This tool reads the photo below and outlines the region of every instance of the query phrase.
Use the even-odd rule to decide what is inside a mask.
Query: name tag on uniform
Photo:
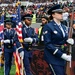
[[[41,41],[44,41],[44,36],[42,34],[41,39]]]
[[[53,31],[55,35],[56,34],[59,33],[57,31]]]

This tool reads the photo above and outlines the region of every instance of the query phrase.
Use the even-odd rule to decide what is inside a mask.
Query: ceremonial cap
[[[28,19],[30,19],[31,20],[33,16],[34,15],[29,14],[25,14],[22,18],[23,20]]]
[[[5,24],[12,25],[12,24],[11,20],[5,20]]]
[[[47,15],[43,15],[42,18],[46,18],[44,19],[49,20],[49,17]]]
[[[63,11],[61,7],[61,5],[57,4],[53,6],[48,10],[48,14],[50,15],[54,12],[58,12],[63,13]]]

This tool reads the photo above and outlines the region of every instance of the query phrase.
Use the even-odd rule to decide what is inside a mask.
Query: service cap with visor
[[[32,20],[33,15],[29,14],[27,14],[23,16],[22,19],[25,20],[25,19]]]
[[[51,15],[53,15],[51,14],[55,12],[58,13],[63,13],[64,12],[62,8],[61,9],[61,5],[57,4],[58,5],[55,5],[48,10],[48,14]]]

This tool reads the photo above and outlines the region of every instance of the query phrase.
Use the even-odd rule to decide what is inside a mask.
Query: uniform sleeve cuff
[[[57,55],[56,56],[61,58],[61,57],[63,53],[63,52],[60,51],[62,50],[56,49],[53,53],[53,55]]]
[[[20,47],[16,49],[18,50],[17,51],[20,53],[22,51],[23,51],[22,47]]]
[[[59,50],[57,49],[56,49],[53,53],[54,56],[57,52]]]
[[[13,40],[9,40],[11,41],[9,42],[13,44]]]

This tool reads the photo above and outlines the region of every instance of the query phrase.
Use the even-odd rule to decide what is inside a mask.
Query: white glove
[[[1,44],[5,43],[4,42],[4,40],[1,40]]]
[[[5,40],[1,40],[1,43],[5,42],[3,41]]]
[[[71,38],[70,37],[67,41],[67,43],[71,44],[72,46],[74,44],[74,40]]]
[[[3,43],[10,43],[10,40],[8,39],[3,41],[5,42]]]
[[[24,41],[27,42],[32,43],[33,41],[33,39],[29,37],[30,38],[25,38]]]
[[[64,13],[63,14],[63,20],[67,20],[69,15],[69,14],[70,13],[66,12]]]
[[[20,56],[23,60],[24,56],[24,51],[20,52]]]
[[[64,53],[61,57],[63,59],[67,61],[71,61],[71,55],[68,55]]]
[[[3,52],[1,50],[0,53],[0,58]]]

